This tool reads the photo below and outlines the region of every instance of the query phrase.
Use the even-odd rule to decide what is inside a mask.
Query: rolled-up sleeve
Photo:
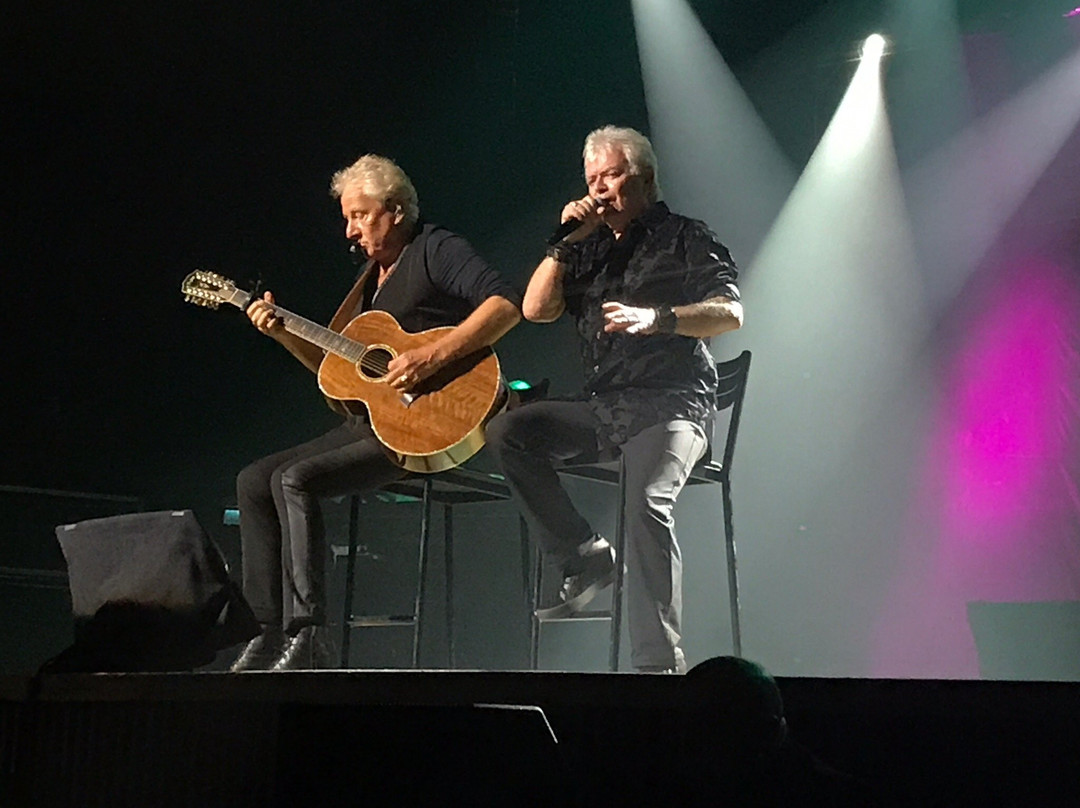
[[[431,252],[428,267],[431,282],[444,293],[469,301],[475,309],[492,295],[504,297],[520,308],[521,296],[509,282],[477,253],[465,238],[455,234],[448,233],[430,245]]]
[[[691,221],[684,233],[683,240],[687,263],[683,286],[686,299],[691,302],[698,302],[717,297],[726,297],[734,301],[740,301],[740,292],[737,284],[738,270],[730,253],[711,230],[701,222]]]

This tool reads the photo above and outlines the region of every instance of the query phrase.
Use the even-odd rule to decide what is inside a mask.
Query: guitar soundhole
[[[362,355],[357,365],[358,371],[363,378],[372,381],[380,379],[388,373],[388,364],[395,357],[388,349],[375,347],[368,350]]]

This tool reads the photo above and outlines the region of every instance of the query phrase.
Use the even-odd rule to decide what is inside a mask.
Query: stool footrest
[[[362,615],[360,616],[352,616],[346,621],[351,628],[370,627],[415,625],[417,619],[415,615]]]
[[[579,621],[592,621],[607,620],[611,619],[611,614],[610,610],[593,610],[589,611],[583,611],[560,617],[542,617],[534,614],[537,620],[542,623],[570,622]]]

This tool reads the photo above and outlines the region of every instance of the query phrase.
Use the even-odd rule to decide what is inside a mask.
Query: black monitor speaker
[[[73,645],[45,665],[45,671],[152,671],[189,670],[212,662],[217,651],[255,636],[259,628],[241,592],[230,579],[223,557],[189,509],[120,515],[59,526],[55,529],[67,566],[75,628]]]

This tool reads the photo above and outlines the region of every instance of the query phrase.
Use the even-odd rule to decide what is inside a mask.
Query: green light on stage
[[[529,382],[520,379],[516,379],[509,382],[508,386],[511,390],[518,391],[531,390],[532,386]]]

